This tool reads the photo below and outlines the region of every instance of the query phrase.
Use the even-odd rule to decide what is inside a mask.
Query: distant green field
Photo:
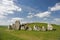
[[[17,30],[8,30],[7,27],[3,26],[0,26],[0,40],[60,40],[60,26],[58,25],[53,25],[53,27],[57,30],[55,31],[44,31],[46,32],[40,31],[29,31]],[[31,27],[34,25],[43,26],[43,25],[46,26],[48,25],[44,23],[38,24],[40,23],[32,23],[27,25]]]

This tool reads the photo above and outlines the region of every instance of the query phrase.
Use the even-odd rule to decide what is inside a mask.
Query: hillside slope
[[[0,29],[0,40],[60,40],[60,26],[58,25],[53,25],[53,27],[57,30],[55,31],[44,31],[46,32],[40,31],[29,31],[17,30],[8,30],[7,27],[1,26]],[[43,26],[41,25],[47,26],[47,24],[43,23],[37,24],[39,23],[29,23],[31,24],[27,24],[31,27],[34,25]]]

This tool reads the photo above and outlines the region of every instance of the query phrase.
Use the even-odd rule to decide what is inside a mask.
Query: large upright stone
[[[21,25],[21,30],[25,30],[25,25]]]
[[[19,30],[20,26],[20,21],[18,20],[16,21],[15,22],[15,29],[18,30]]]
[[[33,29],[31,27],[27,26],[25,26],[25,30],[31,31]]]
[[[34,25],[33,30],[38,31],[40,31],[40,28]]]
[[[33,28],[29,27],[28,30],[31,31],[32,29]]]
[[[16,28],[15,24],[12,24],[12,29],[15,30]]]
[[[37,30],[36,26],[34,24],[33,30]]]
[[[46,31],[46,29],[43,25],[42,27],[42,31]]]
[[[53,26],[50,24],[48,24],[47,29],[48,30],[53,30]]]
[[[8,29],[11,30],[12,28],[12,26],[10,25],[8,25]]]

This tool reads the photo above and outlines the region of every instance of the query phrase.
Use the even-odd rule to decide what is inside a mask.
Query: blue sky
[[[40,22],[47,23],[60,24],[60,0],[0,0],[0,25],[8,25],[12,23],[14,23],[14,21],[19,20],[20,20],[21,23],[25,23],[29,22],[27,23],[36,22]]]

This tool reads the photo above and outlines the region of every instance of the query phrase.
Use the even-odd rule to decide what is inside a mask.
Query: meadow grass
[[[54,28],[56,29],[55,31],[45,31],[44,33],[43,31],[8,30],[7,27],[2,27],[2,26],[0,27],[0,40],[60,40],[60,26],[59,25],[53,25]],[[33,26],[34,24],[30,24],[29,26]],[[46,24],[41,24],[41,25],[45,25],[46,26]],[[37,24],[38,25],[38,24]],[[40,25],[40,24],[39,25]]]

